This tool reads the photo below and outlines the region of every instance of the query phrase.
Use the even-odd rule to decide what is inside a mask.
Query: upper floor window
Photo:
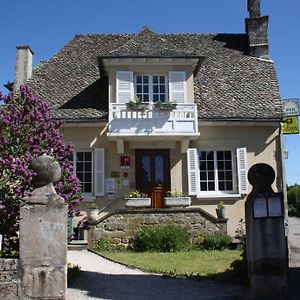
[[[138,75],[136,76],[135,85],[135,92],[136,96],[140,98],[142,101],[149,102],[164,101],[167,99],[167,95],[166,76],[160,75]]]
[[[132,71],[116,71],[116,103],[126,103],[133,99],[136,96],[142,99],[142,101],[149,102],[163,101],[170,100],[176,103],[187,103],[187,93],[186,89],[187,81],[185,71],[170,71],[165,75],[148,75],[136,74]]]

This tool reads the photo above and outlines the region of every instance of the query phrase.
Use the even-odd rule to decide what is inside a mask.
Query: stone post
[[[63,198],[58,196],[52,184],[58,182],[61,176],[61,170],[59,165],[52,157],[46,156],[41,156],[34,159],[31,164],[31,168],[37,173],[33,183],[35,188],[31,196],[27,198],[23,199],[20,210],[20,264],[22,277],[21,279],[22,285],[23,299],[66,299],[67,277],[67,207]]]
[[[275,178],[275,173],[272,167],[266,164],[256,164],[250,168],[248,175],[248,179],[253,188],[246,201],[246,231],[248,270],[250,285],[250,292],[251,298],[256,300],[263,299],[273,300],[276,299],[286,299],[287,295],[287,275],[288,267],[287,244],[284,225],[284,213],[282,195],[273,191],[271,186]]]

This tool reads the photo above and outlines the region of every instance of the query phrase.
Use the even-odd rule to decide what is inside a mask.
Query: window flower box
[[[139,97],[135,97],[135,98],[127,103],[126,102],[126,106],[128,109],[141,111],[146,110],[149,106],[149,102],[142,102],[142,101]]]
[[[162,102],[164,101],[158,101],[154,103],[154,107],[156,110],[171,111],[173,110],[177,107],[177,103],[173,103],[172,101]]]
[[[129,208],[144,208],[151,207],[151,198],[147,197],[149,196],[145,194],[138,191],[134,191],[129,193],[127,198],[125,198],[126,201],[125,206]]]
[[[164,200],[164,206],[167,207],[189,207],[191,203],[191,197],[165,197]]]

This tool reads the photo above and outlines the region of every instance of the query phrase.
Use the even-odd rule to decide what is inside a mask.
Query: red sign
[[[120,164],[121,168],[130,168],[130,157],[128,156],[121,156],[120,159]]]

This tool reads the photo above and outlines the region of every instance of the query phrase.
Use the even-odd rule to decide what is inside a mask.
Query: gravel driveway
[[[68,299],[72,300],[81,299],[100,299],[123,300],[149,300],[161,300],[166,299],[170,300],[209,299],[214,300],[237,299],[243,299],[247,292],[245,288],[231,284],[223,284],[207,280],[195,280],[183,278],[166,278],[159,275],[148,274],[136,269],[131,269],[103,258],[93,253],[85,251],[68,251],[68,261],[72,263],[77,264],[82,268],[81,274],[68,290]]]

